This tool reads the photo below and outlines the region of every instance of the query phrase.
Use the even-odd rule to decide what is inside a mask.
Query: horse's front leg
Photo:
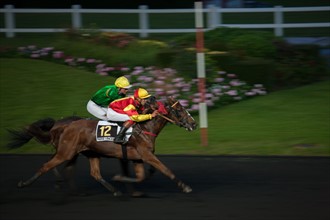
[[[134,182],[139,182],[143,180],[137,180],[132,181],[129,167],[130,161],[124,159],[120,159],[120,163],[122,171],[122,177],[121,175],[117,175],[117,178],[115,177],[112,179],[117,180],[124,182],[127,192],[129,193],[131,197],[142,197],[146,195],[143,192],[139,191],[136,190],[134,186]],[[138,162],[134,161],[134,166],[135,174],[137,177],[137,179],[141,179],[141,176],[143,179],[144,174],[141,174],[141,168],[135,168],[140,165],[135,165],[138,163],[142,164],[142,160]],[[121,180],[125,180],[125,178],[129,178],[130,181],[123,181]],[[142,172],[144,171],[143,169]]]
[[[112,178],[114,181],[118,181],[128,183],[135,183],[142,182],[145,178],[145,174],[143,162],[134,162],[134,166],[135,176],[137,177],[130,177],[128,173],[123,172],[123,175],[116,175]],[[123,168],[127,165],[124,165],[125,163],[122,159],[121,161],[123,166],[122,167],[123,170],[125,170],[125,168]],[[126,163],[127,163],[128,166],[128,160]],[[126,167],[127,170],[129,168],[127,167]]]
[[[120,196],[123,194],[119,191],[113,186],[105,180],[103,178],[101,175],[100,170],[100,158],[96,157],[89,157],[90,167],[91,170],[90,171],[91,176],[98,182],[100,183],[107,189],[111,192],[112,192],[114,196]]]
[[[176,183],[178,187],[182,189],[182,191],[186,193],[190,193],[192,190],[192,188],[188,185],[186,184],[182,181],[177,178],[176,177],[172,171],[168,168],[151,152],[147,150],[143,150],[143,152],[141,152],[141,154],[143,161],[151,165],[155,168],[157,169]]]

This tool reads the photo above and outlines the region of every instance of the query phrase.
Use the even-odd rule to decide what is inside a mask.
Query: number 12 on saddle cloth
[[[96,141],[113,141],[116,136],[119,132],[120,128],[120,126],[116,123],[105,121],[99,121],[96,127]],[[134,128],[130,127],[126,133],[126,138],[128,141],[128,139],[131,135],[132,129]]]

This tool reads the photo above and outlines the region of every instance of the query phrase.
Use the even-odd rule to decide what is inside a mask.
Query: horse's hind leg
[[[54,157],[43,165],[36,174],[29,179],[25,181],[21,181],[18,183],[18,187],[20,188],[31,185],[34,182],[42,175],[47,172],[51,169],[57,166],[65,161],[65,159],[56,154]]]
[[[107,189],[111,192],[112,192],[114,196],[120,196],[123,194],[119,191],[113,186],[105,180],[103,178],[101,175],[100,170],[100,158],[96,157],[89,157],[90,167],[91,170],[90,171],[91,176],[98,182],[100,183]]]
[[[66,183],[68,184],[69,188],[71,194],[77,194],[78,192],[77,186],[74,180],[74,176],[75,168],[78,156],[78,154],[77,154],[70,160],[64,163],[64,165],[62,169],[61,170],[57,169],[60,167],[56,167],[53,169],[56,179],[55,188],[57,189],[61,189],[63,184]]]

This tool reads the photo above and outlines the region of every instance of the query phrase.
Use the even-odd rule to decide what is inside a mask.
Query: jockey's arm
[[[149,120],[156,116],[156,115],[158,112],[159,111],[155,111],[151,114],[139,114],[136,109],[135,106],[132,105],[128,105],[124,110],[127,115],[129,116],[132,121],[139,122]]]
[[[134,122],[139,122],[148,120],[152,119],[152,114],[141,114],[137,115],[133,115],[129,116],[131,120],[136,121]]]

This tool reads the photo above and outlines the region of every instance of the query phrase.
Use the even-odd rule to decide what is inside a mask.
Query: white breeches
[[[105,108],[100,106],[93,102],[94,101],[89,100],[89,102],[87,104],[87,108],[88,112],[97,118],[101,119],[102,120],[108,120],[106,114],[107,116],[107,109],[109,108]]]
[[[124,114],[123,114],[116,112],[110,108],[108,108],[107,112],[107,116],[108,120],[115,121],[125,121],[130,120],[130,117],[128,115]]]

